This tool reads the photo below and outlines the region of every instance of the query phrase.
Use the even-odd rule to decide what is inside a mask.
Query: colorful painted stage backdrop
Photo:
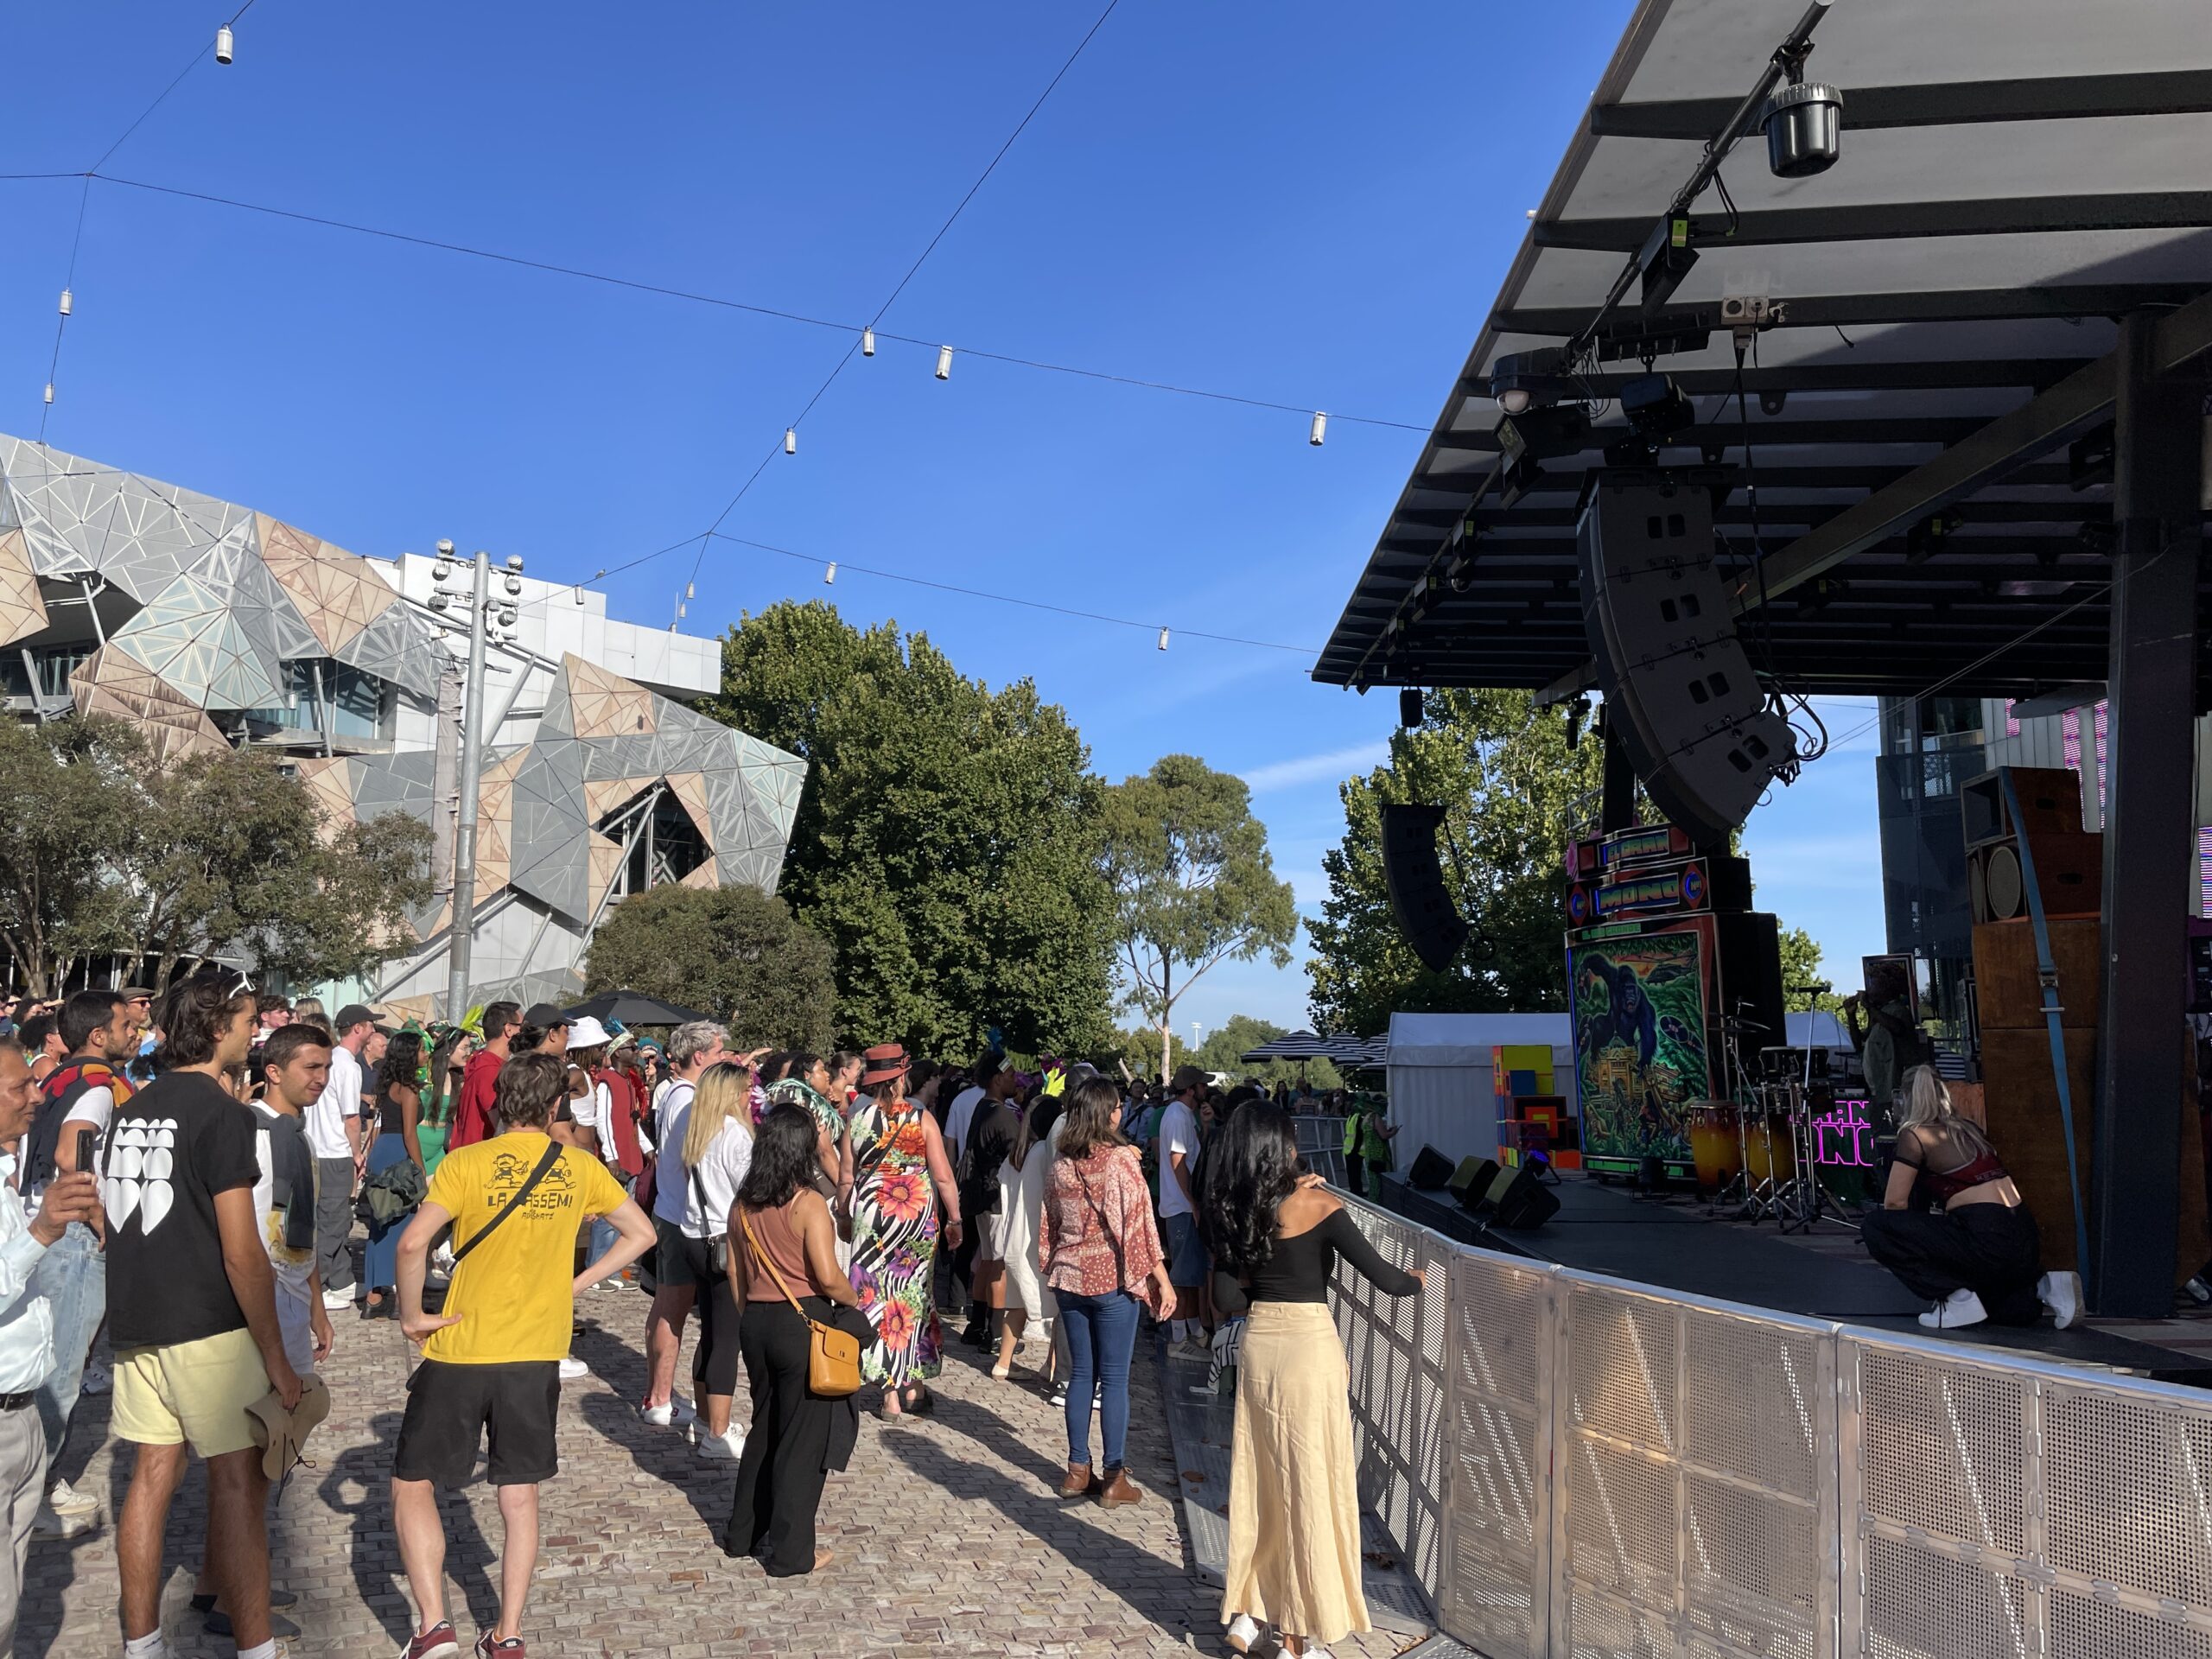
[[[1691,1155],[1683,1112],[1686,1103],[1710,1094],[1705,1014],[1712,965],[1707,930],[1699,921],[1676,928],[1577,942],[1569,950],[1585,1158],[1637,1161],[1649,1154],[1686,1165]]]

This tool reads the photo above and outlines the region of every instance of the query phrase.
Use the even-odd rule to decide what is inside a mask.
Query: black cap
[[[539,1003],[531,1007],[523,1016],[524,1024],[544,1030],[570,1023],[569,1015],[557,1006],[549,1003]]]
[[[347,1005],[338,1011],[334,1021],[334,1031],[341,1034],[357,1027],[378,1024],[378,1018],[373,1010],[364,1005],[356,1003]]]

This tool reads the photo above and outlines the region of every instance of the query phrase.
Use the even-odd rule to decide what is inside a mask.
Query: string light
[[[838,566],[836,561],[831,561],[827,564],[823,579],[825,585],[835,585]]]
[[[43,400],[46,404],[50,405],[54,403],[54,385],[50,381],[45,384]]]
[[[875,334],[872,327],[863,327],[861,338],[861,353],[863,356],[869,357],[875,355]]]
[[[1325,412],[1316,411],[1313,416],[1309,433],[1309,444],[1313,447],[1321,447],[1325,441],[1327,417]]]
[[[70,288],[65,287],[60,295],[59,303],[59,315],[65,318],[70,316],[73,310],[73,294]]]
[[[1158,651],[1166,652],[1169,647],[1170,630],[1164,626],[1159,632],[1157,645]]]
[[[796,427],[791,427],[786,429],[784,439],[784,454],[795,455],[797,448]]]
[[[947,345],[940,346],[934,377],[940,381],[948,380],[950,373],[953,354],[953,348]]]
[[[218,28],[215,43],[215,60],[219,65],[230,65],[233,60],[234,37],[232,29],[227,23]]]

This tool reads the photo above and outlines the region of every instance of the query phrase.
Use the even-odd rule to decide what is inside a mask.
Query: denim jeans
[[[34,1272],[31,1290],[48,1297],[53,1315],[55,1368],[37,1389],[37,1408],[49,1468],[59,1459],[80,1392],[81,1381],[90,1347],[106,1312],[105,1259],[92,1230],[81,1223],[70,1223],[62,1237],[46,1251]]]
[[[610,1250],[619,1240],[620,1235],[607,1217],[595,1217],[592,1220],[586,1266],[594,1264]],[[610,1166],[608,1171],[626,1194],[633,1192],[635,1179]]]
[[[1103,1385],[1098,1408],[1103,1441],[1103,1471],[1122,1468],[1129,1413],[1128,1380],[1140,1307],[1135,1295],[1118,1291],[1096,1297],[1058,1293],[1059,1329],[1065,1334],[1070,1357],[1066,1418],[1071,1465],[1090,1464],[1089,1432],[1094,1383]]]

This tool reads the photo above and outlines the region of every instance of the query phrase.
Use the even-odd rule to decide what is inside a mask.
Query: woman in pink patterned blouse
[[[1141,1296],[1156,1313],[1172,1304],[1173,1293],[1136,1149],[1119,1133],[1120,1091],[1103,1077],[1081,1083],[1070,1095],[1041,1219],[1039,1249],[1046,1283],[1056,1294],[1071,1363],[1066,1409],[1070,1467],[1058,1492],[1063,1500],[1093,1496],[1107,1507],[1136,1503],[1143,1497],[1122,1466],[1128,1414],[1128,1384]],[[1102,1474],[1093,1475],[1089,1441],[1094,1380],[1097,1382],[1104,1456]]]

